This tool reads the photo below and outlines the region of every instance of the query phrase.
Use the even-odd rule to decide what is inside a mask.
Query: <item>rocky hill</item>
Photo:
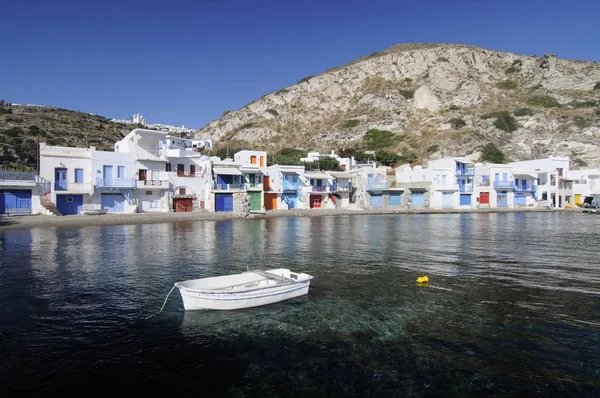
[[[471,46],[436,44],[409,44],[396,46],[329,70],[317,76],[309,76],[295,84],[264,96],[236,111],[226,112],[199,131],[198,136],[211,136],[222,143],[244,145],[271,151],[286,147],[303,147],[309,149],[323,149],[363,147],[371,132],[390,131],[384,147],[402,154],[411,153],[420,160],[450,155],[462,156],[477,153],[483,145],[492,141],[514,161],[550,155],[569,155],[573,161],[572,167],[600,167],[600,67],[599,63],[560,59],[553,55],[539,57],[492,51]]]
[[[104,117],[65,109],[35,106],[20,106],[0,103],[0,167],[14,169],[31,169],[36,167],[37,145],[37,140],[53,145],[81,147],[93,146],[101,150],[111,150],[114,143],[120,139],[131,130],[131,126],[115,123]]]

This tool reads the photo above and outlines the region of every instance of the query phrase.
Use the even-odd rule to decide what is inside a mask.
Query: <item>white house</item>
[[[585,169],[581,170],[570,170],[569,177],[573,179],[573,183],[574,205],[582,206],[586,200],[586,198],[593,198],[591,199],[587,199],[589,201],[595,198],[596,202],[600,201],[600,169]]]
[[[169,193],[170,183],[168,179],[167,171],[171,171],[167,168],[167,133],[159,131],[144,129],[134,129],[122,139],[114,144],[115,152],[131,154],[135,161],[135,169],[136,187],[138,190],[138,199],[137,205],[138,211],[168,212],[170,207],[169,198]]]
[[[264,197],[265,209],[268,210],[304,208],[303,195],[302,187],[303,183],[302,177],[305,171],[303,166],[281,165],[268,166],[268,180],[265,176],[265,189]]]
[[[78,148],[50,146],[40,142],[40,177],[50,182],[50,192],[45,196],[49,203],[47,207],[51,208],[55,206],[62,215],[80,214],[84,206],[92,204],[92,196],[94,192],[94,187],[92,183],[92,169],[91,154],[96,148]]]
[[[537,199],[543,201],[549,206],[555,208],[564,208],[566,204],[573,204],[573,180],[569,178],[569,157],[556,157],[552,156],[547,158],[524,161],[514,162],[508,163],[516,169],[528,171],[532,176],[535,176],[538,182],[537,189]]]
[[[134,157],[132,153],[125,153],[91,150],[91,177],[90,181],[93,186],[93,192],[90,200],[89,207],[96,209],[107,209],[111,213],[135,213],[138,209],[138,198],[136,194],[136,170]]]
[[[409,165],[401,165],[396,170],[396,187],[403,190],[403,202],[407,207],[416,208],[429,208],[432,194],[432,185],[435,178],[435,174],[433,170],[429,168],[424,168],[419,165],[412,167]]]

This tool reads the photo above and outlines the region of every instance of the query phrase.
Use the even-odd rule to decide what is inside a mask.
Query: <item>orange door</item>
[[[268,210],[276,210],[277,208],[277,194],[267,193],[264,194],[264,199],[265,209]]]
[[[265,176],[263,182],[264,191],[269,191],[270,189],[270,178],[269,176]]]

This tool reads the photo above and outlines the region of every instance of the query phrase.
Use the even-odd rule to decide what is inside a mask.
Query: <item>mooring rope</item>
[[[144,319],[148,319],[158,314],[163,310],[170,295],[176,286],[174,285],[171,289],[167,295],[161,308],[158,312],[154,314],[149,316],[146,318]]]

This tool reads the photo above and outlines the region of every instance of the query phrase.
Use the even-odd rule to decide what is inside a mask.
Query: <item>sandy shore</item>
[[[47,216],[43,215],[31,216],[0,216],[0,230],[50,226],[58,226],[73,227],[93,225],[113,225],[136,224],[196,221],[201,220],[220,220],[252,218],[289,217],[309,217],[347,215],[407,214],[441,214],[464,213],[496,213],[519,212],[552,212],[557,210],[543,209],[490,209],[448,210],[420,209],[370,209],[366,210],[358,209],[296,209],[292,210],[281,210],[252,214],[245,216],[239,214],[219,212],[173,213],[108,214],[99,216],[76,215],[72,216]]]

